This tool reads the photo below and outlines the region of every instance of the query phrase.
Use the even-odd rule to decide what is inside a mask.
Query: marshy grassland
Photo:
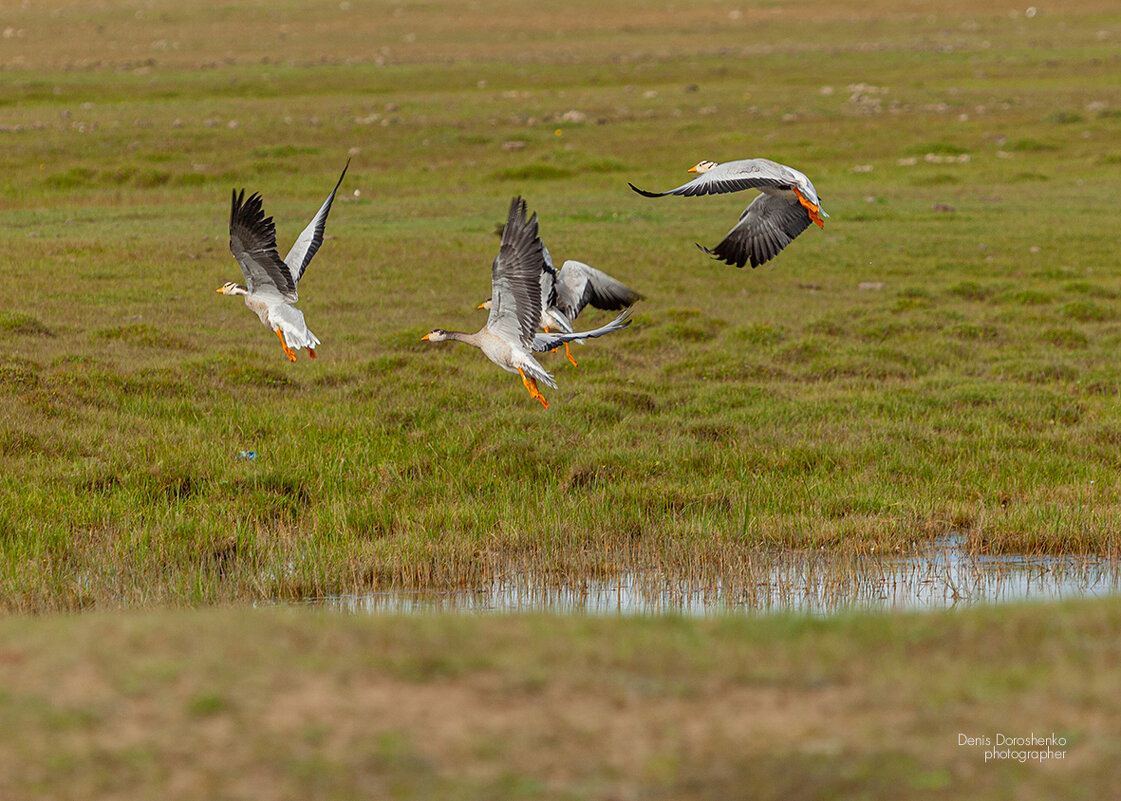
[[[760,547],[895,552],[955,530],[979,551],[1117,553],[1120,529],[1119,278],[1108,206],[1121,177],[1118,11],[1108,2],[1079,2],[1029,17],[1000,4],[846,4],[843,11],[776,2],[753,10],[704,1],[684,10],[575,2],[549,11],[507,3],[381,3],[179,4],[156,2],[10,6],[0,44],[2,230],[0,432],[0,594],[7,609],[37,611],[295,598],[396,587],[471,587],[515,569],[560,582],[632,568],[734,576],[746,552]],[[578,349],[579,368],[547,356],[560,384],[546,412],[477,352],[418,341],[433,326],[471,330],[481,325],[497,224],[514,193],[526,196],[554,257],[588,261],[644,293],[631,329]],[[301,307],[323,343],[319,359],[291,364],[242,303],[213,291],[240,274],[226,247],[229,190],[261,191],[285,249],[329,190],[349,153],[354,158],[320,253],[301,285]],[[637,197],[625,184],[668,189],[697,161],[764,155],[799,167],[815,181],[830,217],[761,269],[740,271],[709,260],[692,245],[720,239],[753,193],[700,199]]]
[[[1079,0],[1031,10],[994,2],[697,3],[313,2],[3,2],[0,65],[0,608],[0,796],[16,798],[397,798],[702,799],[755,798],[1104,798],[1117,787],[1119,606],[1115,600],[926,615],[692,620],[441,616],[363,618],[298,609],[248,609],[254,604],[376,591],[480,588],[512,575],[565,586],[630,571],[742,585],[759,554],[817,548],[847,556],[906,552],[954,532],[976,553],[1118,554],[1121,549],[1121,296],[1114,205],[1121,174],[1121,11],[1113,0]],[[476,351],[418,341],[431,327],[478,329],[504,210],[522,193],[554,258],[587,261],[645,294],[628,330],[544,360],[559,380],[546,411]],[[261,191],[285,252],[351,157],[322,249],[301,283],[300,307],[322,342],[318,359],[290,363],[245,305],[214,290],[241,275],[227,248],[230,189]],[[645,199],[626,188],[670,189],[696,161],[760,156],[790,164],[811,176],[831,217],[754,272],[709,261],[692,243],[716,244],[752,196]],[[989,764],[957,736],[1067,736],[1067,760]],[[579,328],[608,319],[589,309]]]

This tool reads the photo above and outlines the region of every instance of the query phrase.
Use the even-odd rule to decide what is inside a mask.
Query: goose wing
[[[557,305],[558,293],[558,272],[555,268],[551,255],[546,246],[542,242],[542,253],[543,257],[542,270],[540,280],[542,309],[548,309]]]
[[[556,305],[570,320],[578,316],[585,306],[590,304],[596,308],[606,310],[617,310],[631,305],[643,296],[605,273],[584,263],[568,259],[557,273],[556,282]]]
[[[293,285],[298,284],[305,270],[323,242],[326,221],[338,189],[349,166],[349,158],[335,187],[315,215],[296,240],[284,260],[292,278]]]
[[[255,193],[246,198],[244,189],[239,193],[233,190],[230,224],[230,250],[242,269],[246,282],[248,291],[252,294],[275,291],[287,302],[294,303],[298,300],[296,283],[286,264],[281,260],[277,251],[275,225],[272,217],[264,217],[261,195]]]
[[[651,192],[637,188],[632,184],[628,184],[635,192],[648,197],[659,197],[669,195],[696,196],[726,193],[761,187],[788,187],[799,183],[794,170],[771,160],[759,158],[733,161],[719,164],[679,187],[663,192]]]
[[[715,248],[710,249],[697,245],[705,252],[717,259],[741,268],[748,262],[754,268],[772,259],[810,225],[811,219],[808,210],[798,203],[761,193],[744,211],[738,223]]]
[[[532,345],[532,350],[538,352],[550,351],[568,342],[582,343],[586,339],[599,337],[623,329],[631,324],[630,313],[630,307],[626,307],[616,318],[606,325],[588,331],[539,333],[535,334]]]
[[[541,314],[541,282],[543,258],[543,246],[538,235],[537,214],[526,220],[526,202],[519,196],[513,199],[503,233],[499,252],[492,265],[492,300],[487,326],[495,334],[512,343],[517,343],[528,349],[532,344]]]

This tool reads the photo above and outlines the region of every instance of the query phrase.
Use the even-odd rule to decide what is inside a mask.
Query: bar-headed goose
[[[813,222],[823,228],[823,218],[830,216],[823,210],[812,182],[800,171],[767,159],[758,158],[721,163],[702,161],[690,169],[697,177],[677,188],[661,193],[642,190],[629,183],[634,191],[646,197],[659,197],[669,195],[697,196],[732,192],[753,188],[761,192],[743,212],[738,223],[714,249],[697,246],[712,257],[741,268],[749,261],[753,268],[772,259]]]
[[[509,372],[518,374],[530,395],[548,409],[548,402],[537,387],[538,380],[553,388],[557,386],[551,375],[537,362],[532,353],[554,349],[569,341],[598,337],[626,327],[630,322],[628,308],[606,325],[590,331],[541,334],[535,333],[541,318],[541,297],[540,280],[543,258],[543,246],[539,238],[536,213],[527,220],[525,200],[516,196],[511,204],[499,252],[492,265],[492,300],[487,322],[481,330],[471,333],[434,329],[420,339],[430,342],[457,341],[477,347],[493,362]]]
[[[245,199],[245,190],[233,191],[230,222],[230,248],[244,275],[246,287],[229,281],[217,290],[219,294],[244,296],[247,307],[257,314],[263,324],[275,332],[289,361],[296,362],[296,350],[306,347],[311,358],[316,356],[315,347],[321,342],[308,328],[301,311],[293,306],[298,300],[297,286],[308,265],[323,242],[326,221],[337,192],[349,165],[349,158],[334,189],[295,242],[283,261],[278,255],[274,218],[264,216],[261,195],[254,193]]]
[[[538,325],[546,332],[574,333],[572,322],[588,304],[599,309],[616,311],[626,308],[641,299],[641,295],[605,273],[584,263],[567,259],[559,270],[555,269],[553,260],[546,246],[542,245],[544,259],[541,274],[541,317]],[[577,364],[566,341],[564,346],[566,356],[573,367]],[[491,298],[476,307],[482,309],[491,309]],[[583,345],[581,339],[573,340]]]

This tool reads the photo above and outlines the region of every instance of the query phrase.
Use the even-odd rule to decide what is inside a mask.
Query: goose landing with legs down
[[[525,200],[516,196],[511,204],[498,255],[493,261],[491,304],[487,322],[478,332],[472,333],[434,329],[420,339],[430,342],[458,341],[478,348],[493,362],[508,372],[519,375],[528,393],[548,409],[548,402],[537,386],[539,381],[553,388],[557,386],[553,378],[534,358],[533,353],[555,349],[567,342],[599,337],[630,325],[629,307],[606,325],[590,331],[537,334],[542,308],[541,278],[543,258],[543,246],[539,237],[537,214],[527,219]]]

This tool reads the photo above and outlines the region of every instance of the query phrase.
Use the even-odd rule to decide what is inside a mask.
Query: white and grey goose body
[[[428,342],[457,341],[477,347],[493,362],[508,372],[518,374],[530,395],[548,409],[548,403],[537,387],[538,380],[556,389],[554,378],[534,359],[533,353],[551,350],[571,341],[602,336],[630,325],[627,309],[606,325],[590,331],[537,333],[542,308],[541,275],[544,256],[536,214],[527,219],[525,200],[516,196],[511,204],[499,251],[492,265],[492,289],[490,310],[487,322],[478,332],[470,333],[433,329],[421,339]]]
[[[349,159],[335,187],[309,223],[298,237],[285,258],[281,260],[277,249],[275,225],[272,217],[264,217],[261,195],[254,193],[245,199],[245,191],[233,191],[230,222],[230,248],[245,277],[246,285],[242,286],[230,281],[217,290],[220,294],[244,296],[246,305],[257,314],[262,323],[276,334],[289,361],[296,361],[296,350],[307,347],[310,358],[316,358],[315,348],[321,342],[308,328],[302,312],[293,306],[298,300],[298,283],[324,240],[325,224],[337,192],[349,165]]]
[[[648,192],[629,184],[635,192],[648,197],[659,197],[668,195],[697,196],[734,192],[754,188],[761,192],[743,212],[739,221],[715,248],[697,247],[715,258],[741,268],[749,262],[753,268],[772,259],[813,222],[823,228],[823,218],[829,216],[822,208],[815,188],[807,176],[794,168],[766,159],[758,158],[719,163],[703,160],[688,171],[698,173],[696,178],[674,189],[664,192]]]
[[[541,296],[542,307],[539,325],[545,332],[574,333],[572,322],[588,304],[602,310],[618,311],[626,308],[641,299],[642,295],[605,273],[579,261],[566,260],[560,270],[556,269],[548,248],[542,245],[544,259],[541,277]],[[564,345],[566,356],[573,366],[577,366],[566,341]],[[477,308],[491,309],[491,299],[489,299]],[[573,339],[575,343],[583,344],[583,339]]]

